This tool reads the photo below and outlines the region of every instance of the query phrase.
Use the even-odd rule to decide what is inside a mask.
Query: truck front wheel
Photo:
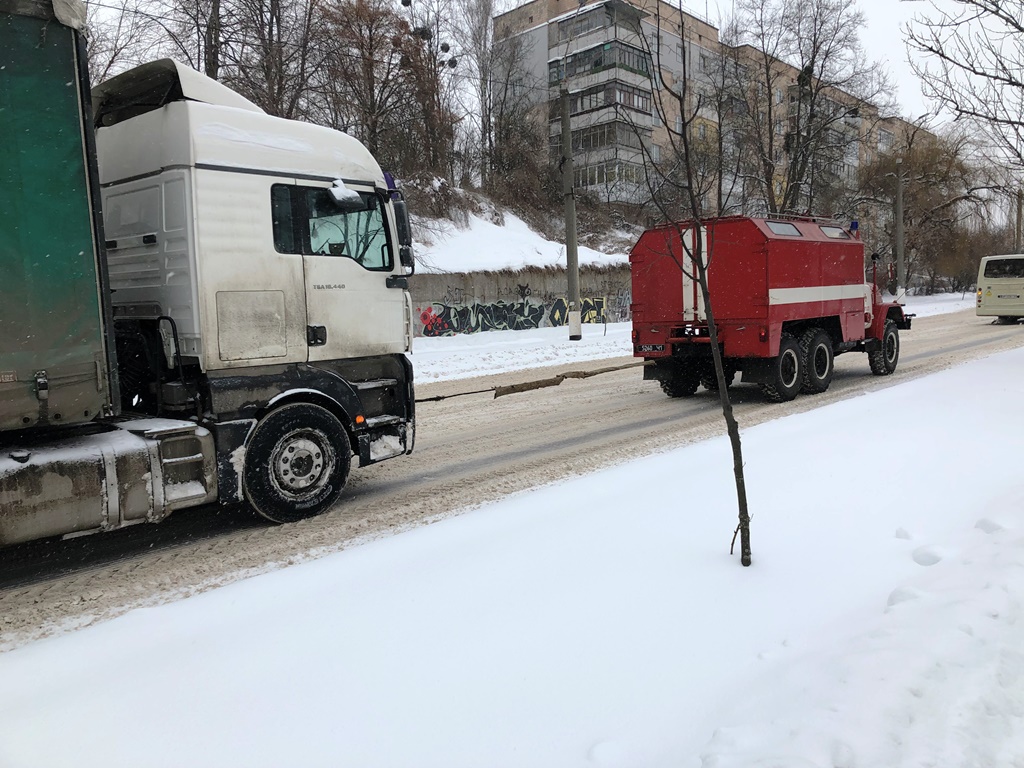
[[[900,345],[898,330],[894,321],[888,319],[884,326],[881,342],[877,349],[869,352],[869,365],[873,374],[879,376],[889,375],[894,372],[898,364]]]
[[[294,522],[326,512],[338,499],[346,482],[351,462],[351,448],[345,429],[334,415],[323,407],[310,404],[290,404],[273,411],[258,423],[246,447],[243,475],[243,487],[247,501],[262,516],[275,523]]]
[[[772,402],[785,402],[794,399],[799,392],[803,384],[804,374],[804,358],[799,343],[791,334],[784,333],[781,338],[779,355],[771,360],[771,380],[767,383],[762,383],[761,388],[763,395]]]

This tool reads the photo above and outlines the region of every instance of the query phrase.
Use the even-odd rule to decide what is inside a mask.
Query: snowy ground
[[[1018,350],[743,431],[755,564],[746,570],[727,552],[736,510],[727,441],[708,441],[536,491],[331,556],[0,654],[0,767],[315,766],[490,768],[813,766],[999,766],[1024,764],[1024,481],[1021,477],[1024,350]]]
[[[457,379],[486,373],[501,373],[535,367],[566,364],[577,361],[632,355],[630,323],[614,323],[606,325],[583,325],[583,340],[576,342],[568,341],[568,328],[544,328],[527,331],[500,331],[435,338],[426,337],[414,339],[412,360],[417,381],[424,382]],[[921,317],[975,307],[974,293],[932,296],[908,297],[905,302],[908,311]]]

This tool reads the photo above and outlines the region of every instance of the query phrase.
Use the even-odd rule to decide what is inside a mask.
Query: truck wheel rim
[[[815,375],[818,379],[823,379],[827,376],[829,369],[829,358],[828,351],[824,345],[820,344],[815,348],[812,361],[813,368]]]
[[[788,349],[782,354],[779,366],[780,370],[780,377],[785,388],[791,388],[796,384],[799,367],[796,354],[792,349]]]
[[[333,463],[325,436],[319,432],[307,430],[297,430],[285,436],[277,443],[270,464],[273,479],[277,487],[290,495],[301,495],[321,486],[330,473]]]
[[[897,348],[897,342],[895,334],[890,334],[886,337],[885,344],[885,357],[888,363],[894,362],[896,358]]]

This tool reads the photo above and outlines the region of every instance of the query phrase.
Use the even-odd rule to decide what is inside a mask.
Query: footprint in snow
[[[633,751],[627,742],[618,740],[610,740],[597,743],[590,748],[587,755],[588,761],[600,766],[623,765],[628,765]]]
[[[892,592],[888,597],[886,611],[901,603],[918,599],[924,594],[917,589],[910,587],[899,587]]]
[[[912,558],[918,565],[925,566],[932,566],[942,561],[943,557],[942,551],[936,547],[930,546],[922,546],[914,550],[912,554]]]
[[[982,518],[977,521],[974,527],[981,530],[985,533],[990,534],[1005,530],[1003,526],[993,520],[986,518]]]
[[[895,533],[895,537],[899,539],[910,540],[912,537],[910,533],[905,529],[899,526]]]

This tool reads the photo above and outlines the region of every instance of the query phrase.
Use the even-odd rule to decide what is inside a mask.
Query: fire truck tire
[[[300,403],[287,405],[271,412],[258,423],[246,446],[243,474],[243,488],[246,500],[258,514],[275,523],[294,522],[323,513],[335,504],[345,485],[351,464],[350,442],[343,426],[331,412],[320,406]]]
[[[884,327],[881,343],[878,349],[869,353],[869,363],[872,373],[877,376],[891,375],[896,369],[898,363],[900,348],[898,329],[894,321],[887,320]]]
[[[712,364],[709,370],[705,370],[700,377],[700,383],[706,390],[717,392],[719,388],[718,383],[717,375]],[[727,389],[732,386],[737,372],[726,365],[724,372]]]
[[[695,372],[686,370],[675,371],[670,377],[661,380],[660,384],[664,393],[670,397],[674,398],[691,396],[696,393],[700,382],[699,377]]]
[[[804,374],[801,392],[815,394],[825,392],[830,385],[834,372],[834,354],[831,338],[827,332],[819,328],[811,328],[804,332],[799,341],[804,363]]]
[[[804,377],[803,366],[803,355],[799,343],[791,334],[783,333],[781,337],[779,355],[772,359],[772,381],[760,385],[764,397],[773,402],[786,402],[794,399],[801,389]]]

